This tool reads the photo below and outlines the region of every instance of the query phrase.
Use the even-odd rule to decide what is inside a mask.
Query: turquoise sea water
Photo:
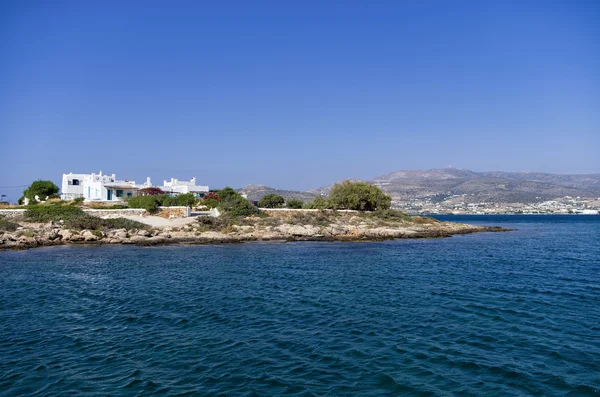
[[[516,232],[475,234],[444,239],[391,241],[374,243],[299,243],[147,248],[122,246],[44,248],[17,252],[0,252],[0,396],[129,395],[324,395],[373,396],[388,395],[491,396],[548,395],[591,396],[600,394],[600,216],[451,216],[444,219],[517,228]]]

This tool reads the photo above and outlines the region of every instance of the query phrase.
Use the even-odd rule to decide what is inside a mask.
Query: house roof
[[[103,186],[110,188],[121,189],[133,189],[137,190],[140,189],[136,186],[127,184],[111,183],[107,183]]]

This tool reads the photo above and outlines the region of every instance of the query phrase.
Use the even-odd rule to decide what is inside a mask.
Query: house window
[[[132,197],[132,192],[127,192],[127,197]]]
[[[73,179],[72,184],[73,185],[80,185],[80,181],[77,179]]]
[[[116,197],[123,197],[124,191],[122,190],[116,190]]]

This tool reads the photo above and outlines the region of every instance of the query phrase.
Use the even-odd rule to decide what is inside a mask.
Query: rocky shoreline
[[[221,230],[209,230],[198,221],[181,227],[165,227],[136,230],[119,229],[106,231],[90,230],[69,230],[56,223],[40,224],[29,224],[12,232],[0,232],[0,250],[13,249],[25,249],[48,246],[92,244],[94,245],[115,244],[146,246],[176,244],[194,245],[256,242],[327,241],[378,241],[394,239],[437,238],[483,232],[504,232],[510,230],[498,227],[478,226],[445,222],[415,223],[416,222],[375,223],[360,217],[346,216],[324,225],[284,223],[280,218],[275,223],[272,218],[250,219],[240,225],[230,225]]]

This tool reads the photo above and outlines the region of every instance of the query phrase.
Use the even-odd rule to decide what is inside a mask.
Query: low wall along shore
[[[134,208],[118,209],[90,209],[82,208],[82,210],[90,215],[102,218],[109,217],[143,216],[147,214],[146,210]],[[178,206],[176,207],[159,207],[156,215],[165,218],[184,218],[190,216],[190,207]],[[27,209],[0,209],[0,216],[4,216],[7,218],[13,218],[24,214]]]

